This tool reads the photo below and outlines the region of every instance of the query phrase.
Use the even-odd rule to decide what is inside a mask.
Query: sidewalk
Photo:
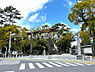
[[[46,55],[48,56],[24,56],[16,58],[11,58],[13,57],[9,58],[0,58],[0,61],[5,60],[20,60],[33,61],[60,61],[69,62],[76,63],[74,62],[81,63],[94,64],[95,64],[95,58],[94,58],[91,60],[78,60],[74,57],[76,56],[69,56],[69,54],[67,58],[67,55],[63,56],[64,55],[54,55],[50,56]]]
[[[18,60],[31,61],[58,61],[65,62],[78,63],[82,63],[91,64],[95,64],[95,60],[90,61],[88,60],[74,60],[62,59],[56,59],[52,58],[54,59],[41,58],[4,58],[1,60]]]

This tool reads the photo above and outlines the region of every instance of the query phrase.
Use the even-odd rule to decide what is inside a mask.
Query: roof
[[[44,30],[40,30],[32,32],[33,34],[42,33],[46,33],[53,32],[56,28],[57,30],[57,27],[53,27],[53,28],[46,29]],[[27,31],[29,32],[25,32],[29,35],[31,35],[31,32]]]

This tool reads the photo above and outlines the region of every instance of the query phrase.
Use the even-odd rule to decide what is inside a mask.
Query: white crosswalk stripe
[[[44,68],[44,66],[42,64],[38,63],[35,64],[40,68]]]
[[[29,63],[29,68],[31,69],[35,69],[34,65],[31,63]]]
[[[81,66],[83,66],[85,65],[78,63],[74,63]]]
[[[28,63],[29,69],[36,69],[36,67],[34,66],[37,66],[39,68],[43,68],[47,67],[51,68],[56,67],[62,67],[67,66],[65,67],[72,66],[79,66],[92,65],[90,64],[86,64],[78,63],[74,63],[64,62],[60,62],[57,61],[53,62],[45,62],[39,63],[35,63],[37,65],[33,65],[35,64],[33,63]],[[25,63],[22,63],[19,68],[19,70],[24,70],[25,68]],[[11,72],[13,71],[9,71],[7,72]]]
[[[84,66],[89,65],[89,66],[93,64],[78,63],[74,63],[66,62],[60,62],[56,61],[54,62],[46,62],[38,63],[40,62],[34,63],[28,63],[29,70],[30,69],[36,69],[36,67],[41,68],[45,68],[46,67],[51,68],[58,67],[62,67],[67,66],[65,67],[72,66]],[[24,67],[27,65],[25,63],[21,63],[19,69],[20,70],[26,70],[24,69],[28,67]],[[6,72],[15,72],[13,71],[3,71]],[[35,64],[35,65],[34,66],[34,64]]]
[[[64,62],[67,64],[73,66],[78,66],[76,65],[68,62]]]
[[[64,66],[69,66],[69,65],[61,63],[62,62],[55,62],[57,63]]]
[[[55,67],[45,62],[43,62],[44,66],[45,64],[46,66],[52,68],[50,67]]]
[[[47,62],[53,65],[58,67],[62,67],[62,66],[52,62]]]
[[[24,70],[25,68],[25,63],[22,63],[20,66],[19,70]]]

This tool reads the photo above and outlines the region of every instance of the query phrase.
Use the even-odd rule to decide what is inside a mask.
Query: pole
[[[33,33],[31,33],[31,38],[30,49],[30,54],[32,54],[33,42]]]
[[[10,58],[10,54],[11,42],[11,30],[10,32],[9,43],[9,47],[8,51],[9,55],[8,55]]]
[[[78,49],[78,55],[81,55],[81,51],[80,44],[80,33],[78,33],[77,41]]]

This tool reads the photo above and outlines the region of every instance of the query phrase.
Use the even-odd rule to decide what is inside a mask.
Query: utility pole
[[[10,32],[9,43],[8,55],[8,57],[10,57],[10,53],[11,43],[11,30]]]

